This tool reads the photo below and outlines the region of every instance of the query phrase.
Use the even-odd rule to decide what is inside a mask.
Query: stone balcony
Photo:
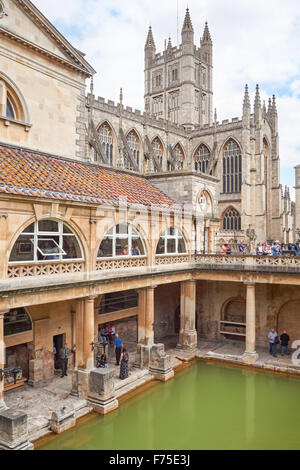
[[[157,255],[153,264],[146,256],[97,260],[94,270],[88,271],[85,262],[55,262],[18,264],[9,264],[6,278],[0,281],[0,289],[2,293],[26,289],[41,289],[53,286],[59,287],[97,283],[114,279],[133,279],[137,277],[144,277],[162,274],[171,274],[185,272],[225,272],[284,274],[300,274],[300,257],[279,256],[281,257],[246,255],[232,255],[226,256],[218,254],[178,254],[174,255]]]

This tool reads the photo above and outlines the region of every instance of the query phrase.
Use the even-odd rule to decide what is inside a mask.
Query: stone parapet
[[[90,371],[89,384],[89,393],[88,397],[89,403],[93,408],[95,412],[104,415],[109,413],[118,408],[119,404],[115,396],[114,371],[110,370],[96,370],[98,369]]]

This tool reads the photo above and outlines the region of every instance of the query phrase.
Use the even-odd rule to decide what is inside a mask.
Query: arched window
[[[157,255],[164,254],[182,254],[187,253],[185,240],[180,230],[176,228],[169,228],[161,237],[158,243],[156,253]]]
[[[134,130],[133,130],[127,135],[127,139],[128,145],[132,153],[133,157],[137,164],[138,165],[139,165],[140,159],[140,149],[141,147],[140,140]],[[133,169],[130,163],[126,158],[125,160],[125,164],[127,169]]]
[[[199,172],[206,173],[211,155],[209,149],[203,144],[201,144],[197,151],[196,151],[194,159],[195,159],[195,170]],[[209,173],[212,174],[212,171]]]
[[[173,152],[175,160],[175,169],[173,166],[169,161],[168,165],[168,169],[169,171],[173,170],[178,171],[183,170],[185,157],[184,158],[184,153],[180,144],[178,143],[174,148]]]
[[[8,312],[4,317],[4,336],[9,336],[13,335],[18,334],[32,330],[32,323],[30,318],[28,314],[24,308],[20,308],[18,309],[13,309]]]
[[[103,151],[107,158],[111,166],[113,163],[113,134],[111,128],[108,124],[109,123],[105,122],[100,127],[98,131],[99,138],[102,145],[102,147]]]
[[[29,117],[28,112],[25,101],[20,91],[14,83],[6,77],[4,77],[0,72],[0,94],[1,98],[0,103],[0,115],[5,117],[8,119],[13,119],[21,122],[28,123],[29,121]]]
[[[6,110],[6,117],[10,119],[15,119],[16,117],[14,109],[12,104],[10,100],[7,97]]]
[[[121,225],[114,226],[105,236],[100,246],[98,253],[98,258],[116,257],[120,257],[145,256],[145,250],[144,245],[139,233],[137,231],[133,226],[125,224],[119,224]]]
[[[152,143],[153,149],[153,151],[155,156],[159,162],[162,168],[163,163],[164,151],[163,145],[158,137],[157,138],[156,137]]]
[[[50,261],[54,260],[58,261],[83,259],[83,253],[79,241],[73,231],[67,225],[60,221],[50,220],[44,220],[34,223],[27,227],[19,237],[12,250],[10,257],[10,263],[21,262],[27,262]]]
[[[200,195],[198,201],[199,207],[202,214],[212,213],[212,201],[211,197],[207,191],[203,191]]]
[[[223,230],[230,231],[236,231],[241,230],[241,217],[238,211],[232,207],[229,207],[225,212],[223,218]]]
[[[224,148],[223,161],[223,193],[241,193],[242,175],[242,161],[241,150],[238,144],[231,138],[227,143]]]

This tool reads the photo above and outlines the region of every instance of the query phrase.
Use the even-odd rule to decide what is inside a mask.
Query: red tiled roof
[[[167,207],[179,205],[164,193],[144,178],[123,172],[86,163],[62,159],[57,157],[42,155],[37,153],[15,148],[10,148],[0,145],[0,193],[17,194],[50,199],[59,199],[91,203],[117,203],[121,197],[126,197],[129,205],[162,206]]]

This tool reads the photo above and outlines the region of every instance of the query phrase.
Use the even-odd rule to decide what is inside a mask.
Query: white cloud
[[[281,148],[281,164],[284,169],[300,163],[300,134],[298,130],[300,119],[300,80],[299,76],[300,56],[300,0],[213,0],[189,0],[189,6],[195,31],[195,43],[199,44],[205,21],[208,20],[214,43],[214,82],[215,102],[220,120],[241,115],[244,83],[248,83],[253,91],[256,83],[260,83],[263,97],[275,93],[278,97],[279,125]],[[123,87],[125,104],[142,109],[144,89],[144,45],[149,24],[151,23],[158,52],[162,51],[165,39],[171,34],[173,44],[176,44],[177,14],[176,0],[65,0],[62,7],[61,0],[34,0],[35,5],[42,10],[50,20],[55,22],[75,46],[87,53],[87,58],[98,72],[95,82],[95,91],[98,95],[118,101],[120,87]],[[186,4],[184,0],[179,0],[180,31],[182,25]],[[82,38],[78,40],[78,30]],[[282,182],[294,184],[286,180]]]

